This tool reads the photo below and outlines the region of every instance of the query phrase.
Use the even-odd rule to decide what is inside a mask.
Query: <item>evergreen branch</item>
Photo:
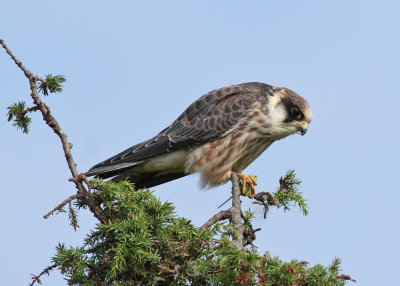
[[[72,206],[71,201],[68,202],[69,206],[69,215],[70,225],[74,228],[75,232],[78,227],[79,227],[78,222],[78,216],[76,211]]]
[[[61,75],[58,75],[54,76],[51,74],[47,74],[45,80],[41,79],[41,78],[37,80],[39,83],[38,90],[44,94],[45,96],[49,96],[49,92],[52,93],[59,93],[63,91],[63,85],[62,85],[66,80],[65,76]]]
[[[87,191],[83,184],[79,174],[76,168],[76,164],[71,153],[72,144],[68,143],[67,136],[61,128],[57,120],[52,115],[50,109],[41,99],[38,94],[37,86],[36,82],[38,81],[42,82],[42,79],[37,76],[34,76],[13,54],[8,48],[4,41],[0,39],[0,43],[7,53],[24,73],[29,80],[31,92],[31,96],[36,107],[42,114],[44,120],[49,127],[57,134],[61,141],[63,149],[67,162],[68,166],[75,181],[74,182],[79,194],[80,194],[87,204],[90,210],[99,221],[103,221],[106,219],[98,202],[96,202],[94,195]],[[60,84],[65,81],[65,78],[52,78],[51,82],[56,85],[51,85],[54,92],[58,92],[60,86],[56,84]],[[46,87],[50,90],[50,86]]]
[[[14,120],[12,125],[17,127],[18,129],[22,129],[23,133],[27,134],[29,131],[29,126],[31,122],[31,118],[27,116],[26,117],[26,113],[34,111],[38,110],[37,109],[36,107],[25,109],[26,104],[23,100],[13,104],[7,108],[9,110],[7,114],[8,116],[8,121]]]
[[[268,212],[270,206],[275,206],[279,209],[282,205],[285,211],[289,210],[292,203],[299,206],[304,215],[308,215],[308,206],[299,190],[299,187],[302,182],[298,179],[297,179],[293,170],[289,170],[286,174],[284,178],[281,177],[279,181],[280,186],[276,192],[272,194],[268,192],[261,192],[256,194],[254,198],[257,201],[252,204],[258,204],[264,206],[264,220]]]
[[[262,256],[243,247],[238,248],[232,239],[238,240],[238,229],[227,223],[219,223],[204,230],[194,227],[187,219],[177,217],[170,203],[162,203],[148,190],[135,190],[131,184],[125,181],[117,183],[103,182],[99,179],[91,180],[97,198],[103,202],[105,211],[112,220],[97,224],[94,230],[89,233],[82,247],[66,247],[62,244],[58,245],[52,261],[61,271],[70,285],[217,285],[280,285],[284,286],[305,285],[327,285],[344,286],[349,277],[340,273],[340,260],[335,259],[331,266],[325,267],[318,264],[309,268],[306,262],[294,260],[284,263],[276,257],[271,258],[268,252]],[[239,213],[244,222],[243,241],[250,244],[255,238],[255,234],[259,229],[251,230],[251,220],[253,216],[252,212]],[[237,237],[231,239],[228,235]]]
[[[47,219],[49,216],[54,214],[54,212],[59,211],[68,203],[69,203],[73,200],[78,198],[82,196],[80,194],[76,194],[71,196],[66,199],[52,210],[45,215],[44,214],[43,218]]]
[[[299,191],[299,187],[302,182],[298,179],[297,179],[295,175],[294,170],[289,170],[286,174],[284,178],[280,177],[280,186],[277,191],[273,194],[276,200],[279,204],[283,205],[285,211],[289,210],[292,202],[294,206],[298,205],[303,213],[304,215],[308,215],[308,206],[303,197],[301,192]]]
[[[33,106],[35,107],[31,107],[25,110],[24,110],[17,115],[18,118],[20,118],[24,117],[27,113],[34,112],[38,110],[39,110],[37,106]]]
[[[19,114],[25,110],[25,107],[26,103],[22,101],[17,102],[19,103],[15,103],[8,107],[7,109],[9,110],[7,116],[8,114],[8,121],[11,121],[13,117],[17,117]]]
[[[284,178],[281,177],[279,181],[280,185],[277,192],[273,194],[269,192],[260,192],[255,195],[253,204],[258,204],[264,206],[264,219],[265,219],[270,208],[270,206],[275,206],[279,208],[283,205],[285,211],[290,210],[290,204],[293,203],[298,205],[302,211],[304,215],[308,215],[308,206],[303,198],[301,193],[298,189],[301,183],[300,179],[297,179],[293,170],[289,170],[286,174]],[[232,196],[218,207],[219,208],[229,201],[232,197]],[[209,228],[209,222],[214,218],[212,218],[206,223]],[[217,214],[215,218],[218,220],[220,214]]]

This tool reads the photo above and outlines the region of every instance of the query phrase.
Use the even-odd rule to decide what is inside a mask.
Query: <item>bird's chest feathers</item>
[[[190,154],[187,162],[186,169],[192,172],[213,172],[217,173],[229,170],[240,172],[244,169],[260,155],[266,149],[271,145],[274,140],[266,133],[248,125],[246,128],[242,126],[235,128],[232,132],[221,138],[195,148]]]
[[[247,111],[246,115],[222,137],[202,145],[196,146],[189,152],[185,166],[186,172],[191,173],[198,172],[202,173],[203,181],[210,185],[216,185],[229,179],[231,171],[240,172],[244,169],[251,163],[275,141],[285,137],[290,133],[279,127],[280,118],[274,118],[259,106],[255,105]]]
[[[229,180],[232,172],[240,172],[244,169],[262,153],[272,142],[259,139],[247,140],[250,138],[245,134],[230,134],[224,137],[195,148],[189,153],[185,167],[186,173],[192,173],[197,172],[201,173],[201,183],[202,187],[211,186],[216,186]]]

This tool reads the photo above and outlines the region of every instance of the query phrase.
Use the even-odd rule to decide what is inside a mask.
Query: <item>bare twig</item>
[[[219,221],[231,218],[231,214],[229,210],[223,210],[216,214],[211,218],[201,227],[203,230],[210,227],[212,225],[218,221]]]
[[[274,196],[269,192],[260,192],[255,195],[254,198],[257,201],[252,203],[254,204],[258,204],[264,206],[264,219],[265,219],[269,210],[269,206],[277,206],[278,208],[282,205],[280,203],[276,201]]]
[[[85,174],[81,173],[79,176],[79,177],[87,186],[89,193],[90,191],[92,188],[92,187],[89,180],[88,179]],[[72,146],[71,147],[72,149]]]
[[[220,205],[216,208],[219,209],[220,208],[232,199],[232,196],[229,197],[229,198]]]
[[[49,275],[50,271],[51,271],[59,265],[54,264],[54,265],[49,266],[47,267],[38,275],[31,274],[32,276],[32,283],[28,285],[32,286],[37,282],[38,284],[42,284],[41,283],[40,277],[45,274]]]
[[[87,191],[82,182],[79,178],[79,174],[76,168],[76,165],[73,159],[72,155],[70,151],[71,147],[67,140],[67,135],[63,131],[57,121],[52,115],[49,108],[40,98],[38,94],[37,88],[36,81],[43,81],[43,79],[39,77],[32,74],[13,54],[8,48],[3,40],[0,40],[0,43],[7,53],[21,70],[22,70],[29,81],[31,92],[31,96],[35,105],[38,109],[42,113],[43,119],[46,123],[59,137],[61,141],[64,152],[68,165],[72,175],[76,180],[74,180],[75,185],[78,190],[78,194],[82,197],[96,218],[101,222],[105,220],[105,217],[102,210],[99,205],[96,201],[94,195]]]
[[[350,275],[342,274],[340,275],[338,275],[337,278],[343,281],[349,280],[353,282],[357,282],[356,280],[352,279]]]
[[[82,181],[86,184],[89,191],[89,193],[92,188],[93,188],[85,174],[82,173],[77,176],[79,177],[74,178],[70,178],[69,181],[73,182]],[[72,144],[70,143],[69,142],[70,146],[71,144],[70,149],[72,148]]]
[[[71,196],[66,199],[52,210],[42,217],[46,219],[51,215],[53,215],[53,213],[62,209],[66,204],[71,202],[73,200],[81,196],[79,195],[81,194],[76,194]]]

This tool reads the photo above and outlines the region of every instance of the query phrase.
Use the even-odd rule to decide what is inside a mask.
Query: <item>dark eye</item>
[[[297,120],[301,120],[303,117],[303,115],[301,111],[297,108],[296,107],[292,107],[290,110],[290,111],[292,118],[293,118]]]

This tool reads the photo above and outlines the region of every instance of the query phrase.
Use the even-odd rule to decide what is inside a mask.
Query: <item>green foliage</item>
[[[79,248],[71,248],[67,250],[59,247],[54,261],[66,275],[70,285],[87,284],[95,284],[99,281],[104,281],[108,284],[119,285],[135,285],[140,281],[152,281],[164,279],[168,281],[178,280],[185,281],[184,273],[193,268],[192,264],[201,256],[206,245],[204,242],[213,238],[210,231],[202,231],[191,225],[185,218],[177,218],[173,212],[173,206],[169,203],[162,203],[153,196],[149,190],[143,190],[135,191],[132,185],[126,182],[115,184],[111,182],[102,183],[98,180],[93,180],[92,185],[98,190],[97,197],[103,204],[104,211],[109,219],[106,223],[97,225],[96,229],[86,238],[84,246],[85,251],[78,257],[74,256]],[[86,273],[84,278],[81,273]]]
[[[285,177],[280,179],[280,186],[277,191],[273,194],[276,201],[283,206],[285,211],[289,210],[292,203],[295,207],[297,203],[304,215],[308,215],[308,206],[303,197],[301,192],[299,191],[299,187],[302,182],[298,179],[296,177],[294,170],[290,170],[286,173]]]
[[[274,282],[263,284],[266,285],[292,285],[323,286],[340,286],[346,284],[346,280],[342,279],[339,273],[340,269],[339,267],[341,259],[335,258],[331,265],[327,267],[318,264],[308,268],[308,262],[293,260],[289,262],[282,262],[277,257],[266,260],[265,266],[267,271],[264,273]]]
[[[15,103],[8,107],[8,121],[13,120],[13,126],[15,126],[19,129],[22,129],[23,133],[28,134],[31,121],[31,118],[26,114],[35,111],[39,108],[37,106],[30,108],[26,108],[26,103],[22,101],[17,102],[19,103]],[[45,81],[37,81],[38,86],[38,90],[46,96],[50,93],[55,93],[62,92],[63,88],[63,84],[67,79],[62,75],[51,76],[53,74],[47,74]]]
[[[17,126],[17,129],[22,129],[23,133],[27,134],[29,131],[29,126],[31,122],[31,118],[27,116],[26,115],[25,106],[26,108],[26,103],[22,101],[17,102],[19,103],[15,103],[8,107],[8,114],[7,112],[8,117],[8,121],[14,120],[13,121],[13,126]]]
[[[69,216],[70,224],[74,229],[75,230],[79,227],[78,222],[78,215],[76,211],[71,205],[70,203],[69,208]]]
[[[57,246],[53,262],[65,276],[69,285],[234,285],[345,285],[344,281],[338,276],[340,260],[336,259],[330,267],[321,266],[307,267],[307,263],[295,261],[283,262],[276,258],[264,258],[256,252],[239,249],[232,244],[230,236],[231,228],[228,223],[218,222],[208,230],[202,230],[192,225],[187,219],[175,216],[173,204],[167,202],[163,203],[156,199],[149,190],[137,190],[128,182],[112,183],[95,179],[92,183],[95,189],[96,199],[101,202],[108,218],[107,222],[98,224],[95,229],[86,238],[82,247],[66,247],[62,244]],[[245,225],[251,227],[252,212],[244,212]],[[84,207],[79,201],[77,207]]]
[[[230,238],[238,234],[234,227],[228,223],[219,221],[206,230],[193,226],[187,219],[176,217],[172,203],[163,203],[156,199],[149,190],[135,190],[132,184],[125,182],[116,183],[106,182],[97,179],[92,181],[95,198],[102,208],[101,222],[86,237],[82,246],[70,247],[60,244],[56,247],[56,254],[52,259],[53,264],[45,269],[38,275],[33,275],[31,285],[37,283],[41,284],[40,276],[56,268],[61,271],[69,285],[238,285],[303,286],[345,285],[346,280],[352,280],[348,275],[339,275],[340,267],[340,260],[336,258],[330,266],[326,267],[319,264],[308,268],[306,262],[297,261],[283,262],[278,259],[260,255],[254,249],[238,248]],[[36,94],[36,88],[46,96],[63,91],[63,84],[66,80],[64,76],[48,74],[44,80],[34,76],[35,84],[30,80],[35,106],[27,109],[25,102],[15,103],[8,108],[8,121],[14,120],[13,125],[28,134],[31,118],[25,115],[40,108]],[[267,203],[262,198],[261,203],[268,210],[269,205],[282,206],[289,211],[291,203],[299,205],[304,214],[308,214],[308,207],[298,190],[301,181],[297,180],[293,171],[289,171],[284,178],[280,180],[280,187],[274,196],[267,192]],[[244,237],[245,245],[252,245],[255,237],[251,221],[255,215],[249,211],[243,214]],[[69,199],[69,220],[75,230],[78,226],[78,216]],[[82,197],[77,197],[74,204],[79,209],[88,207]],[[28,77],[29,71],[20,66]],[[257,177],[251,177],[255,184]],[[57,208],[60,213],[66,211]],[[7,52],[14,58],[12,54],[6,48]]]
[[[62,85],[66,80],[65,76],[63,75],[58,75],[54,76],[51,74],[47,74],[45,80],[43,81],[38,81],[39,87],[38,85],[38,90],[44,94],[45,96],[49,96],[49,92],[52,93],[58,93],[63,91],[63,85]]]

